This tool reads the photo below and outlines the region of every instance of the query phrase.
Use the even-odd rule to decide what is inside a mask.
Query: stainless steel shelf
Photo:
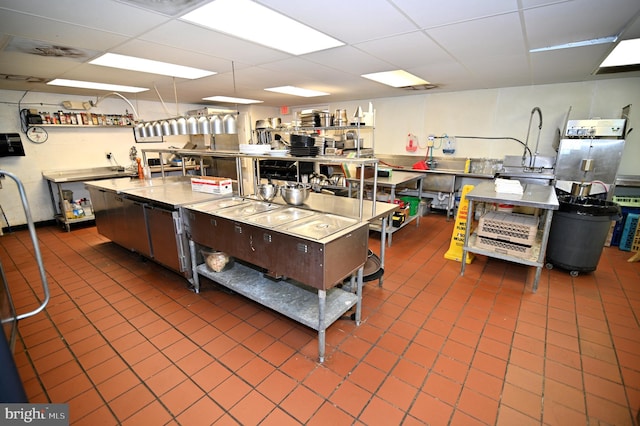
[[[237,262],[228,271],[213,272],[205,264],[197,265],[196,273],[236,292],[247,298],[286,316],[318,332],[318,343],[319,361],[323,363],[325,354],[325,330],[353,307],[362,303],[361,282],[357,294],[351,293],[335,287],[328,290],[317,290],[294,281],[277,280],[266,278],[262,272]],[[359,325],[360,319],[357,314],[356,321]]]
[[[35,127],[58,128],[84,128],[82,129],[91,128],[126,128],[130,129],[134,127],[133,125],[88,125],[66,124],[29,124],[28,127]]]

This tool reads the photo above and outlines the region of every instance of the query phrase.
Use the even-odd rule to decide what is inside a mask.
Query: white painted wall
[[[375,150],[377,154],[415,155],[420,158],[426,154],[426,142],[428,134],[516,138],[525,141],[532,109],[537,106],[543,111],[543,123],[539,149],[540,155],[554,155],[553,143],[571,107],[570,119],[600,118],[619,118],[623,107],[633,103],[629,128],[639,127],[640,105],[640,78],[621,78],[589,82],[480,90],[449,93],[419,93],[415,95],[380,99],[368,99],[331,105],[310,105],[290,107],[291,114],[281,117],[283,122],[292,122],[294,112],[303,108],[323,107],[331,110],[345,108],[351,117],[359,105],[366,111],[370,101],[376,111]],[[53,218],[53,209],[46,183],[42,177],[42,170],[70,169],[109,166],[104,152],[112,152],[119,165],[129,165],[129,151],[132,146],[141,149],[184,145],[184,137],[169,138],[164,144],[136,144],[131,129],[107,128],[49,129],[49,140],[43,144],[33,144],[22,134],[26,157],[0,157],[0,169],[16,174],[24,184],[35,222]],[[18,109],[31,107],[52,111],[57,110],[62,99],[86,101],[88,97],[76,97],[44,93],[0,91],[0,133],[20,132]],[[457,139],[456,157],[502,158],[506,155],[522,155],[523,147],[514,141],[493,140]],[[0,202],[10,224],[14,226],[26,223],[15,185],[10,179],[3,179]],[[142,120],[163,118],[199,108],[203,105],[167,105],[168,113],[160,102],[133,102]],[[280,116],[278,108],[254,106],[241,108],[241,119],[237,122],[242,144],[252,135],[250,129],[257,119]],[[640,175],[640,130],[629,133],[619,174]],[[129,106],[117,96],[104,99],[92,112],[122,115]],[[416,133],[423,148],[414,153],[406,153],[405,146],[407,133]],[[538,119],[536,115],[533,119],[529,143],[532,151],[536,144]],[[82,183],[71,186],[75,199],[84,196]],[[442,151],[437,148],[433,155],[442,156]],[[363,135],[368,141],[373,135]]]

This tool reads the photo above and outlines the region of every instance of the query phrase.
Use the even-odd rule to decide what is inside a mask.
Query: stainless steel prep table
[[[415,182],[417,184],[416,191],[417,189],[418,198],[422,199],[422,181],[424,177],[424,173],[400,171],[393,171],[389,177],[379,177],[376,179],[371,178],[365,179],[365,185],[375,185],[380,188],[389,188],[391,192],[391,201],[395,200],[397,187],[401,186],[405,186]],[[392,234],[416,219],[416,225],[419,225],[420,215],[417,214],[409,218],[399,227],[387,226],[382,226],[379,230],[383,238],[387,236],[388,245],[391,246],[392,242]],[[351,178],[347,180],[351,183],[359,183],[361,179],[353,179]],[[349,187],[349,197],[351,197],[351,184]],[[379,204],[376,204],[377,211]]]
[[[67,183],[90,181],[104,179],[132,176],[131,172],[126,170],[122,167],[110,167],[101,167],[81,169],[43,171],[42,175],[47,182],[55,218],[64,225],[67,231],[70,231],[70,225],[73,223],[83,222],[95,219],[93,213],[80,218],[68,218],[61,205],[63,198],[63,191],[62,186]],[[52,184],[56,185],[59,203],[56,202]]]
[[[546,249],[553,211],[559,209],[559,203],[553,186],[533,184],[523,184],[523,195],[499,193],[495,192],[495,183],[491,182],[482,182],[467,194],[466,198],[469,203],[462,258],[461,276],[465,271],[467,252],[475,253],[536,267],[535,277],[533,283],[532,291],[536,293],[542,268],[544,265]],[[530,256],[519,256],[500,253],[477,247],[475,243],[477,235],[471,231],[474,214],[474,202],[481,202],[529,207],[539,209],[544,212],[544,225],[536,237],[536,241]]]
[[[153,260],[190,278],[191,273],[188,243],[184,235],[179,209],[181,205],[197,203],[230,196],[231,194],[218,195],[192,191],[189,177],[177,176],[145,180],[127,179],[115,179],[85,183],[95,201],[94,206],[98,232],[118,244]]]

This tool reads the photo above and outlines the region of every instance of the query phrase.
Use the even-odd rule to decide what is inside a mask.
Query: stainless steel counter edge
[[[111,166],[107,167],[100,167],[81,169],[57,170],[48,170],[42,171],[42,175],[45,179],[55,183],[74,182],[79,182],[87,180],[105,179],[123,177],[129,177],[133,175],[132,171],[127,171],[124,167],[118,166]]]
[[[618,175],[616,178],[616,183],[615,181],[616,186],[621,186],[640,187],[640,175]]]
[[[482,182],[476,186],[466,195],[467,199],[474,201],[497,203],[510,203],[521,206],[555,210],[559,209],[559,202],[555,193],[555,189],[553,186],[534,184],[523,184],[523,195],[516,194],[496,193],[494,182]]]
[[[242,158],[266,160],[306,161],[309,162],[321,162],[329,164],[339,163],[348,163],[364,165],[378,163],[378,159],[374,158],[355,158],[339,156],[322,156],[310,157],[278,156],[243,153],[238,151],[226,151],[218,150],[216,151],[204,150],[166,149],[150,149],[141,151],[145,154],[150,153],[158,153],[179,155],[183,157],[201,157],[224,158]]]

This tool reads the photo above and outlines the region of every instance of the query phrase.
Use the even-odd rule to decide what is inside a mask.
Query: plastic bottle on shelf
[[[136,157],[138,178],[142,180],[143,178],[144,180],[144,171],[141,163],[141,159]]]

